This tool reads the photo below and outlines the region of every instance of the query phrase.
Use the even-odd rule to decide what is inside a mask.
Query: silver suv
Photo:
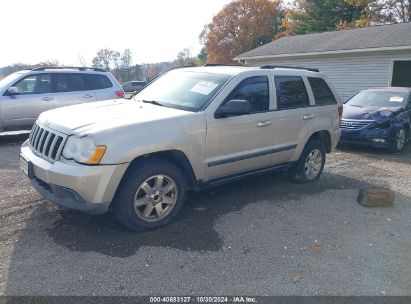
[[[110,73],[98,68],[52,67],[45,68],[36,68],[32,70],[19,71],[8,76],[0,81],[0,131],[30,129],[40,114],[45,111],[60,107],[76,104],[124,97],[124,91],[114,77]]]
[[[20,162],[22,168],[40,194],[58,205],[91,213],[104,213],[111,207],[122,224],[133,230],[144,230],[157,228],[170,222],[183,207],[187,191],[201,189],[222,184],[255,174],[278,170],[288,171],[292,180],[302,183],[316,181],[320,176],[325,163],[326,153],[330,153],[339,141],[342,106],[339,98],[325,80],[323,75],[314,69],[288,68],[272,66],[250,67],[211,66],[207,67],[176,69],[163,75],[139,92],[131,101],[119,100],[80,105],[46,112],[40,115],[28,139],[22,146]]]

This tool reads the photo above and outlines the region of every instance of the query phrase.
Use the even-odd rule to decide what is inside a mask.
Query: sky
[[[0,50],[0,67],[16,63],[23,63],[32,64],[49,60],[57,60],[60,64],[69,65],[80,65],[79,56],[83,58],[87,65],[91,65],[92,59],[99,49],[107,47],[122,52],[128,47],[132,52],[133,58],[133,64],[150,63],[173,60],[182,49],[189,48],[194,56],[200,51],[201,47],[198,37],[206,23],[210,23],[214,15],[218,13],[230,0],[108,0],[1,0],[1,10],[0,27],[2,34],[2,40]]]

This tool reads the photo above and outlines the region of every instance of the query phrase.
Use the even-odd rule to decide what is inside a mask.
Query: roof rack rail
[[[207,67],[222,66],[240,66],[242,65],[228,64],[223,64],[211,63],[207,63],[202,66]]]
[[[306,70],[314,72],[319,72],[319,69],[315,68],[310,68],[294,66],[276,65],[264,65],[259,68],[261,69],[271,69],[282,68],[291,69]]]
[[[100,68],[92,67],[84,67],[66,66],[51,66],[49,67],[38,67],[31,70],[34,71],[40,71],[48,69],[76,69],[81,71],[90,70],[96,71],[99,72],[108,72],[105,70]]]

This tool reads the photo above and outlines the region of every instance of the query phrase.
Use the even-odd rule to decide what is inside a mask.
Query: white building
[[[284,37],[240,55],[234,59],[251,66],[272,65],[284,65],[317,68],[327,75],[340,94],[344,101],[359,91],[370,87],[393,86],[404,86],[411,87],[411,23],[396,24],[320,33]]]

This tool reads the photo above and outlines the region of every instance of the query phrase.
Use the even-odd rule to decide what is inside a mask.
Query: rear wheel
[[[403,149],[407,140],[407,132],[404,127],[402,127],[398,129],[396,133],[395,138],[390,148],[391,151],[394,152],[401,152]]]
[[[186,196],[185,180],[178,168],[169,162],[159,159],[142,161],[135,165],[127,175],[124,181],[121,185],[114,201],[114,210],[117,218],[123,225],[132,230],[139,231],[154,229],[158,228],[167,224],[178,214],[184,203]]]
[[[323,170],[325,163],[326,156],[324,147],[320,141],[316,140],[310,140],[306,145],[298,160],[296,165],[290,170],[290,176],[293,181],[301,183],[305,183],[312,182],[318,180]]]

